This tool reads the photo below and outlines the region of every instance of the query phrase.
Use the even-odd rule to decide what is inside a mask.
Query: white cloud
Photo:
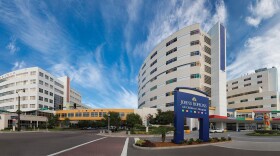
[[[13,54],[20,50],[20,49],[21,48],[17,47],[16,43],[16,39],[13,35],[13,37],[11,37],[11,41],[7,44],[6,48],[8,49],[11,54]]]
[[[165,5],[164,9],[161,7],[156,8],[156,15],[153,21],[148,27],[149,28],[148,33],[147,39],[143,42],[139,44],[137,44],[133,52],[134,57],[138,58],[139,56],[146,57],[157,44],[170,35],[179,29],[192,24],[200,23],[203,29],[207,31],[218,21],[222,23],[226,24],[227,18],[227,11],[225,5],[223,1],[218,1],[215,5],[215,15],[211,16],[210,8],[206,8],[207,1],[203,0],[193,1],[189,1],[181,1],[177,2],[173,1],[167,1],[167,3],[161,5]]]
[[[251,14],[251,15],[245,18],[246,22],[250,25],[257,27],[261,22],[262,20],[270,18],[274,15],[279,12],[279,0],[257,0],[255,4],[254,6],[251,2],[249,8],[248,8]]]
[[[19,69],[26,68],[26,63],[23,61],[18,61],[14,63],[13,66],[12,71],[18,70]]]
[[[261,35],[249,38],[246,42],[243,48],[241,48],[240,52],[236,54],[235,60],[227,67],[228,77],[228,79],[231,79],[236,78],[244,74],[252,72],[256,69],[266,67],[274,67],[272,66],[278,67],[279,70],[280,68],[280,55],[279,51],[280,47],[279,41],[280,35],[280,23],[278,23],[266,30],[268,31],[259,34],[261,34]]]
[[[0,18],[0,22],[7,26],[7,28],[15,34],[17,38],[30,47],[43,54],[49,54],[59,52],[63,54],[67,52],[65,46],[71,47],[71,45],[69,41],[70,39],[59,25],[59,23],[53,15],[49,13],[48,9],[43,1],[37,2],[38,3],[27,1],[23,1],[17,0],[19,1],[0,1],[0,12],[1,16]]]

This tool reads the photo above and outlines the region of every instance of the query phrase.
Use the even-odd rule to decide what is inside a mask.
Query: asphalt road
[[[41,132],[19,133],[0,133],[0,155],[11,156],[9,155],[20,156],[36,156],[47,155],[58,152],[65,149],[87,142],[97,139],[102,138],[101,136],[98,136],[91,132],[86,132],[80,131],[82,132]]]
[[[43,132],[21,133],[0,133],[0,155],[7,156],[13,155],[20,156],[35,156],[48,155],[73,156],[120,156],[124,147],[126,138],[124,137],[104,137],[95,134],[98,132],[88,131],[74,131],[72,132]],[[142,150],[133,148],[134,138],[129,139],[127,154],[129,156],[170,156],[174,155],[179,156],[184,155],[190,155],[194,156],[199,155],[210,155],[217,156],[221,155],[234,156],[241,156],[245,155],[250,156],[260,156],[267,155],[271,156],[280,154],[280,152],[250,150],[232,149],[231,146],[242,148],[242,144],[250,144],[252,149],[256,149],[254,145],[261,146],[264,142],[254,142],[254,139],[260,140],[260,138],[252,138],[244,135],[243,133],[228,133],[224,134],[213,134],[216,135],[231,135],[234,140],[237,139],[236,142],[228,143],[220,146],[218,145],[213,145],[198,147],[194,147],[182,149],[149,150]],[[276,144],[280,144],[280,138],[265,138],[271,143]],[[246,140],[249,142],[237,140],[241,138]],[[150,138],[154,140],[160,140],[160,138]],[[197,134],[194,133],[188,137],[192,137]],[[268,149],[268,147],[264,147],[263,149]]]
[[[132,145],[133,139],[130,139],[129,144],[128,152],[128,156],[188,156],[237,156],[279,156],[280,152],[266,152],[260,151],[240,150],[234,149],[219,147],[210,145],[208,146],[196,147],[181,149],[174,149],[154,150],[146,150],[136,149],[132,147]]]

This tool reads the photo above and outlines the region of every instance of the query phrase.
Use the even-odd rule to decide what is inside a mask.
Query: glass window
[[[45,75],[41,72],[39,72],[39,76],[43,77]]]
[[[89,117],[89,112],[83,112],[83,117]]]
[[[30,100],[36,100],[36,97],[34,96],[30,96]]]
[[[39,84],[43,85],[44,84],[42,80],[39,80]]]
[[[91,117],[98,117],[98,112],[91,112]]]
[[[30,75],[36,75],[36,71],[32,71],[31,70]]]

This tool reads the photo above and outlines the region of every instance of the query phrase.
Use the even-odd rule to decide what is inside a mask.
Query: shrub
[[[266,133],[271,134],[278,133],[278,131],[276,130],[255,130],[255,133],[264,134]]]
[[[193,137],[192,139],[191,137],[188,142],[186,143],[190,145],[194,142],[194,141]]]
[[[214,142],[219,142],[221,140],[219,138],[215,137],[213,138]]]
[[[214,142],[214,139],[213,138],[209,138],[208,142],[209,141],[210,142]]]
[[[142,146],[145,141],[146,140],[140,140],[142,139],[138,140],[137,140],[135,144],[138,146]]]
[[[142,139],[138,140],[135,144],[135,145],[143,147],[155,147],[155,144],[148,140],[140,140]]]
[[[221,141],[226,141],[227,139],[225,137],[221,137]]]
[[[230,141],[233,139],[230,137],[229,136],[227,140]]]
[[[198,139],[197,138],[196,143],[202,143],[204,141],[200,139]]]

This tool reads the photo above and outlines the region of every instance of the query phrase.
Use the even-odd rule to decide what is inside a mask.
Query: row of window
[[[244,84],[244,87],[251,86],[251,83],[246,83],[248,84]],[[234,87],[233,86],[232,90],[238,89],[238,86]],[[257,81],[257,84],[262,84],[262,81]]]
[[[243,80],[243,81],[247,81],[251,80],[251,77],[244,79]],[[234,81],[233,83],[232,81],[232,85],[238,84],[238,81]],[[261,75],[257,75],[257,78],[261,78],[263,76]],[[257,82],[261,82],[263,81],[259,81]]]
[[[168,92],[166,93],[166,97],[169,96],[170,96],[174,95],[174,91],[170,91],[172,92]]]
[[[201,74],[192,74],[190,75],[191,79],[200,78],[201,78]],[[170,84],[171,83],[177,82],[177,78],[174,78],[166,81],[166,85]],[[212,78],[206,75],[205,76],[206,78],[205,83],[210,84],[211,84],[211,79]],[[155,77],[151,79],[151,82],[157,79],[157,77]],[[150,90],[151,91],[155,89],[157,89],[152,87]],[[145,78],[141,81],[143,82],[147,79]],[[146,85],[143,85],[142,88],[143,89]],[[143,98],[144,94],[143,96],[144,92],[142,95]],[[176,68],[175,72],[177,70]],[[153,71],[154,72],[157,70]],[[156,87],[158,86],[153,86]],[[139,90],[139,92],[138,95],[140,92]],[[172,69],[174,69],[173,67]],[[210,82],[208,82],[209,80]]]
[[[158,70],[157,69],[156,67],[155,69],[154,69],[150,72],[150,76],[151,75]]]
[[[256,96],[255,101],[262,100],[263,100],[263,97],[257,97]],[[246,102],[248,102],[248,99],[244,99],[240,100],[241,103]],[[271,96],[271,99],[273,99],[277,97],[278,96],[275,95]],[[235,102],[234,101],[230,101],[230,102],[227,103],[229,104],[235,104]]]
[[[252,109],[261,108],[263,108],[263,105],[258,105],[256,106],[251,106],[236,108],[236,110]],[[277,104],[271,104],[270,107],[277,107]],[[266,106],[267,106],[267,105],[266,104]]]
[[[49,77],[49,76],[41,72],[39,72],[39,76],[42,77],[44,77],[44,74],[45,76],[45,79],[52,81],[50,82],[53,82],[53,78],[51,77]],[[36,71],[34,71],[35,73],[36,76]]]
[[[167,65],[176,61],[177,61],[177,57],[171,59],[167,61],[166,60],[166,65]]]
[[[62,118],[69,117],[103,117],[108,114],[106,113],[108,112],[77,112],[75,113],[58,113],[58,116]],[[126,116],[125,115],[125,113],[123,112],[119,112],[119,116],[122,117]]]
[[[3,110],[16,109],[18,108],[18,105],[8,105],[10,106],[6,106],[0,107],[0,110]],[[34,104],[22,104],[20,105],[21,109],[31,108],[35,108],[36,105]],[[48,106],[46,106],[39,104],[39,109],[40,107],[42,108],[45,107],[43,108],[48,108]],[[54,109],[52,108],[54,107],[49,107],[50,110]]]
[[[0,92],[0,97],[8,95],[14,94],[14,90],[10,91],[8,91],[1,93]]]
[[[53,93],[46,90],[45,91],[41,88],[39,88],[39,92],[41,93],[45,93],[47,95],[53,96]]]
[[[172,72],[177,71],[177,67],[173,67],[175,68],[172,68],[166,71],[166,74],[168,74]]]
[[[166,43],[166,47],[177,41],[177,37],[173,39]]]
[[[151,101],[157,100],[157,96],[153,96],[155,97],[150,98],[150,102]]]
[[[150,66],[151,67],[157,63],[157,59],[151,63]]]
[[[46,102],[53,103],[53,100],[52,99],[44,98],[41,96],[39,96],[39,100],[42,101]]]
[[[177,51],[177,47],[174,48],[166,52],[166,56],[167,56]]]
[[[157,55],[157,51],[153,53],[150,58],[151,59]]]

